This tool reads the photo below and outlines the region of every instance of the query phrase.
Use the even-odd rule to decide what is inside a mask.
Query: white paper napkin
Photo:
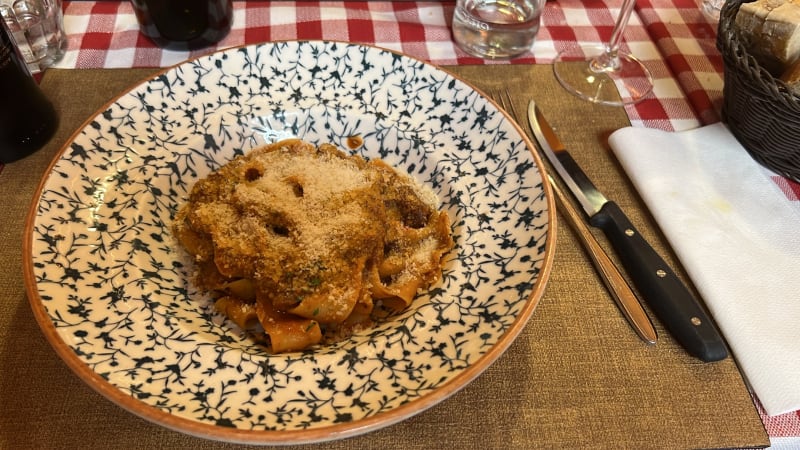
[[[625,128],[612,133],[609,143],[656,219],[710,310],[751,386],[768,415],[776,415],[800,409],[800,201],[793,200],[746,151],[722,123],[692,130],[674,133],[642,128]]]

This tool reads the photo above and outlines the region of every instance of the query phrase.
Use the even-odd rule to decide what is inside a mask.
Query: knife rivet
[[[663,278],[667,276],[667,272],[662,269],[658,269],[656,272],[656,275],[661,278]]]
[[[693,325],[697,326],[701,325],[702,321],[697,317],[692,317],[690,320]]]
[[[627,229],[623,232],[629,237],[633,236],[636,233],[631,229]]]

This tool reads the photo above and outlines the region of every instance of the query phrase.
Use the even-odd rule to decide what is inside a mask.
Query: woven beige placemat
[[[661,341],[649,347],[638,339],[617,310],[568,228],[559,222],[555,261],[548,288],[530,323],[506,354],[470,385],[446,401],[406,421],[366,435],[322,445],[331,449],[397,448],[408,449],[457,448],[508,449],[551,448],[683,448],[756,447],[768,445],[768,439],[733,359],[705,365],[685,354],[655,320]],[[0,297],[0,448],[231,448],[236,446],[191,437],[139,419],[100,396],[70,372],[48,345],[33,319],[21,280],[21,236],[31,197],[50,161],[64,143],[98,108],[150,74],[154,69],[50,70],[46,73],[42,85],[61,115],[61,126],[55,139],[37,154],[7,166],[0,176],[0,193],[3,197]],[[674,263],[674,257],[664,246],[664,240],[604,142],[611,131],[629,124],[623,110],[590,105],[564,94],[552,78],[549,66],[509,66],[466,66],[446,68],[462,78],[487,89],[509,89],[521,114],[530,96],[536,100],[601,189],[618,202],[638,227]]]

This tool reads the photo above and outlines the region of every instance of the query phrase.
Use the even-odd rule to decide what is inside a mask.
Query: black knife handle
[[[635,228],[619,206],[612,201],[607,201],[598,213],[591,217],[590,223],[603,231],[615,249],[634,284],[657,316],[672,335],[690,354],[706,362],[718,361],[727,357],[728,352],[721,336],[710,319],[694,296],[661,257]]]

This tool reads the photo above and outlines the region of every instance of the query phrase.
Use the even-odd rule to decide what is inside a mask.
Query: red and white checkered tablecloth
[[[531,52],[511,61],[489,61],[470,56],[458,49],[451,39],[450,24],[454,5],[453,1],[431,2],[274,2],[258,1],[236,2],[233,28],[229,35],[214,48],[193,52],[164,51],[138,33],[138,26],[130,4],[123,1],[65,1],[65,25],[69,40],[69,51],[55,67],[63,68],[166,67],[206,52],[218,49],[272,40],[327,39],[366,43],[398,51],[437,64],[548,63],[559,51],[574,41],[592,43],[608,39],[621,2],[594,0],[548,1],[542,19],[542,27]],[[650,28],[635,14],[628,24],[624,44],[649,66],[656,80],[653,98],[627,109],[633,125],[670,130],[690,129],[702,124],[700,117],[716,115],[713,111],[696,111],[670,68],[650,34]],[[686,20],[705,21],[695,6],[695,14]],[[713,40],[713,29],[703,21],[709,40]]]
[[[709,23],[698,7],[699,0],[638,0],[637,11],[651,38],[659,49],[662,57],[666,62],[679,82],[686,98],[703,125],[714,123],[720,121],[719,112],[721,108],[723,77],[723,60],[716,47],[716,24]]]
[[[193,52],[166,51],[158,48],[140,34],[130,3],[126,1],[65,1],[65,26],[69,41],[69,48],[64,58],[55,65],[59,68],[102,68],[167,67],[207,52],[229,47],[276,40],[324,39],[356,42],[380,46],[440,65],[469,64],[526,64],[550,62],[557,52],[573,42],[594,43],[608,40],[622,0],[569,0],[547,1],[542,18],[542,26],[531,52],[510,61],[484,60],[467,55],[453,44],[450,29],[454,0],[436,2],[351,1],[341,2],[304,1],[300,2],[260,1],[234,2],[234,23],[230,34],[214,48]],[[699,0],[638,0],[636,12],[631,18],[624,36],[624,46],[640,58],[653,72],[655,84],[652,98],[625,109],[634,126],[676,131],[689,129],[719,121],[722,91],[722,60],[716,48],[716,25],[708,22],[698,7]],[[771,417],[765,414],[755,400],[775,448],[800,448],[800,412]]]

